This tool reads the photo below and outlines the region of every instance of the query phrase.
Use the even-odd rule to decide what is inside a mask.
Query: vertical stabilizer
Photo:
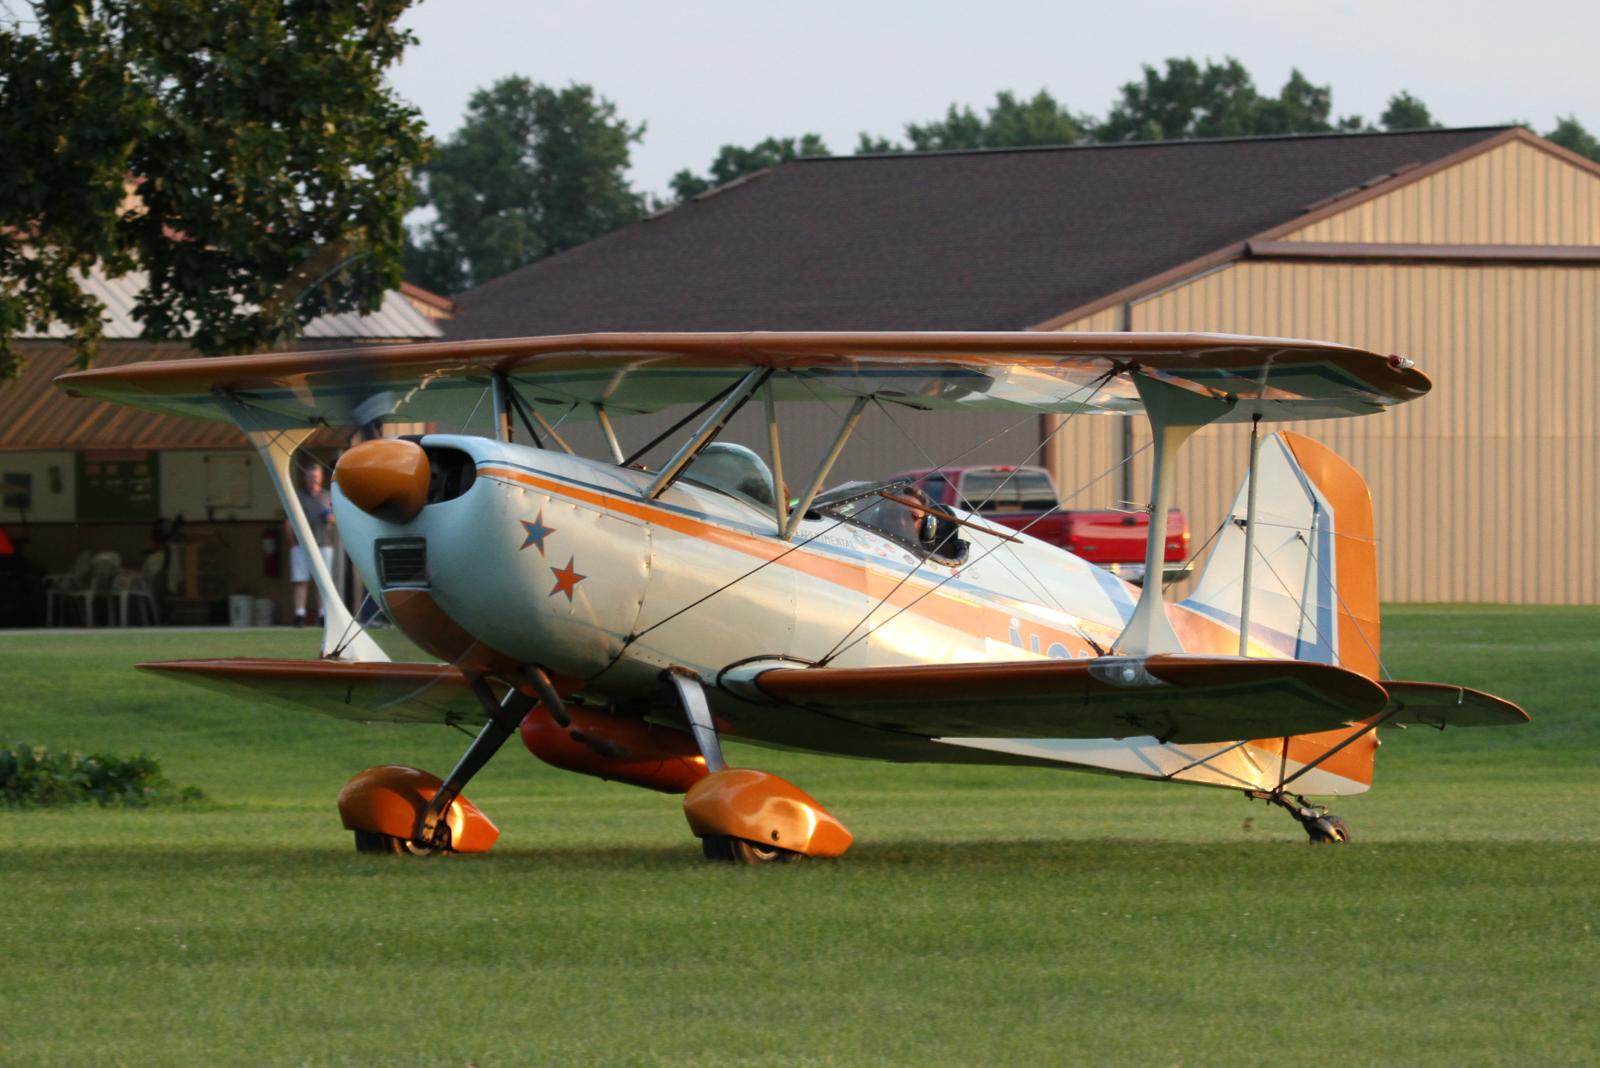
[[[1257,517],[1249,606],[1251,655],[1284,656],[1342,666],[1377,680],[1380,675],[1380,631],[1375,539],[1370,494],[1362,477],[1333,451],[1303,435],[1281,431],[1262,440],[1258,468]],[[1244,568],[1247,479],[1235,499],[1228,524],[1218,539],[1187,606],[1237,628],[1244,603]]]

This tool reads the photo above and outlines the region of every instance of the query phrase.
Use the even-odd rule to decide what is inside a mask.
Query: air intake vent
[[[382,587],[386,589],[400,587],[425,588],[429,586],[426,555],[426,540],[419,537],[379,539],[376,543],[379,576]]]

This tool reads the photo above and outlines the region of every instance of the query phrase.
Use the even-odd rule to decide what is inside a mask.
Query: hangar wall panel
[[[1326,339],[1412,357],[1435,384],[1429,397],[1367,418],[1284,425],[1329,444],[1365,474],[1373,492],[1380,547],[1380,594],[1389,601],[1470,601],[1559,604],[1600,603],[1600,511],[1593,504],[1600,454],[1600,270],[1593,268],[1240,263],[1134,305],[1132,323],[1138,330],[1210,330]],[[1241,478],[1247,451],[1247,430],[1229,426],[1198,433],[1180,458],[1177,502],[1188,512],[1197,546],[1216,528]],[[1145,452],[1137,466],[1137,493],[1148,497],[1149,457]],[[1070,471],[1070,459],[1058,445],[1054,460]],[[1136,422],[1136,446],[1148,441],[1147,428]],[[1115,447],[1110,425],[1102,432],[1106,448]],[[1100,441],[1074,444],[1091,452]]]
[[[1533,145],[1518,139],[1282,237],[1286,240],[1317,242],[1562,245],[1600,245],[1600,175]]]
[[[1117,444],[1122,417],[1101,415],[1080,415],[1072,418],[1047,420],[1045,434],[1054,433],[1040,461],[1050,467],[1066,507],[1076,508],[1108,508],[1117,506],[1119,478]],[[1119,330],[1121,309],[1114,306],[1064,327],[1067,332]]]

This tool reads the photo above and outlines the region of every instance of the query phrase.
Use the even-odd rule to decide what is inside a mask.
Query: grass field
[[[444,772],[466,743],[446,729],[368,727],[235,702],[129,670],[138,659],[236,654],[312,655],[316,638],[303,632],[0,636],[0,739],[126,753],[151,750],[175,782],[203,786],[211,801],[195,808],[0,812],[0,1064],[902,1064],[1600,1064],[1600,830],[1596,773],[1600,760],[1600,610],[1399,608],[1386,613],[1385,654],[1394,675],[1474,684],[1522,703],[1535,718],[1523,729],[1385,731],[1374,792],[1336,805],[1356,835],[1347,847],[1312,849],[1287,815],[1223,792],[1033,770],[890,766],[730,747],[730,758],[788,776],[827,804],[858,837],[845,859],[757,870],[703,863],[674,798],[558,772],[511,745],[468,791],[505,831],[492,855],[420,861],[356,856],[332,806],[338,787],[357,768],[393,760]]]

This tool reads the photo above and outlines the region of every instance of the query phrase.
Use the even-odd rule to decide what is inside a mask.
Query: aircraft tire
[[[1312,845],[1329,844],[1341,844],[1349,841],[1351,836],[1348,825],[1339,817],[1329,814],[1312,821],[1305,825]]]
[[[422,847],[408,840],[375,832],[356,830],[354,834],[356,852],[364,854],[414,856],[431,856],[450,852],[449,846],[439,847]]]
[[[727,836],[708,835],[701,838],[704,855],[707,859],[751,865],[791,862],[799,858],[800,854],[776,847]]]

